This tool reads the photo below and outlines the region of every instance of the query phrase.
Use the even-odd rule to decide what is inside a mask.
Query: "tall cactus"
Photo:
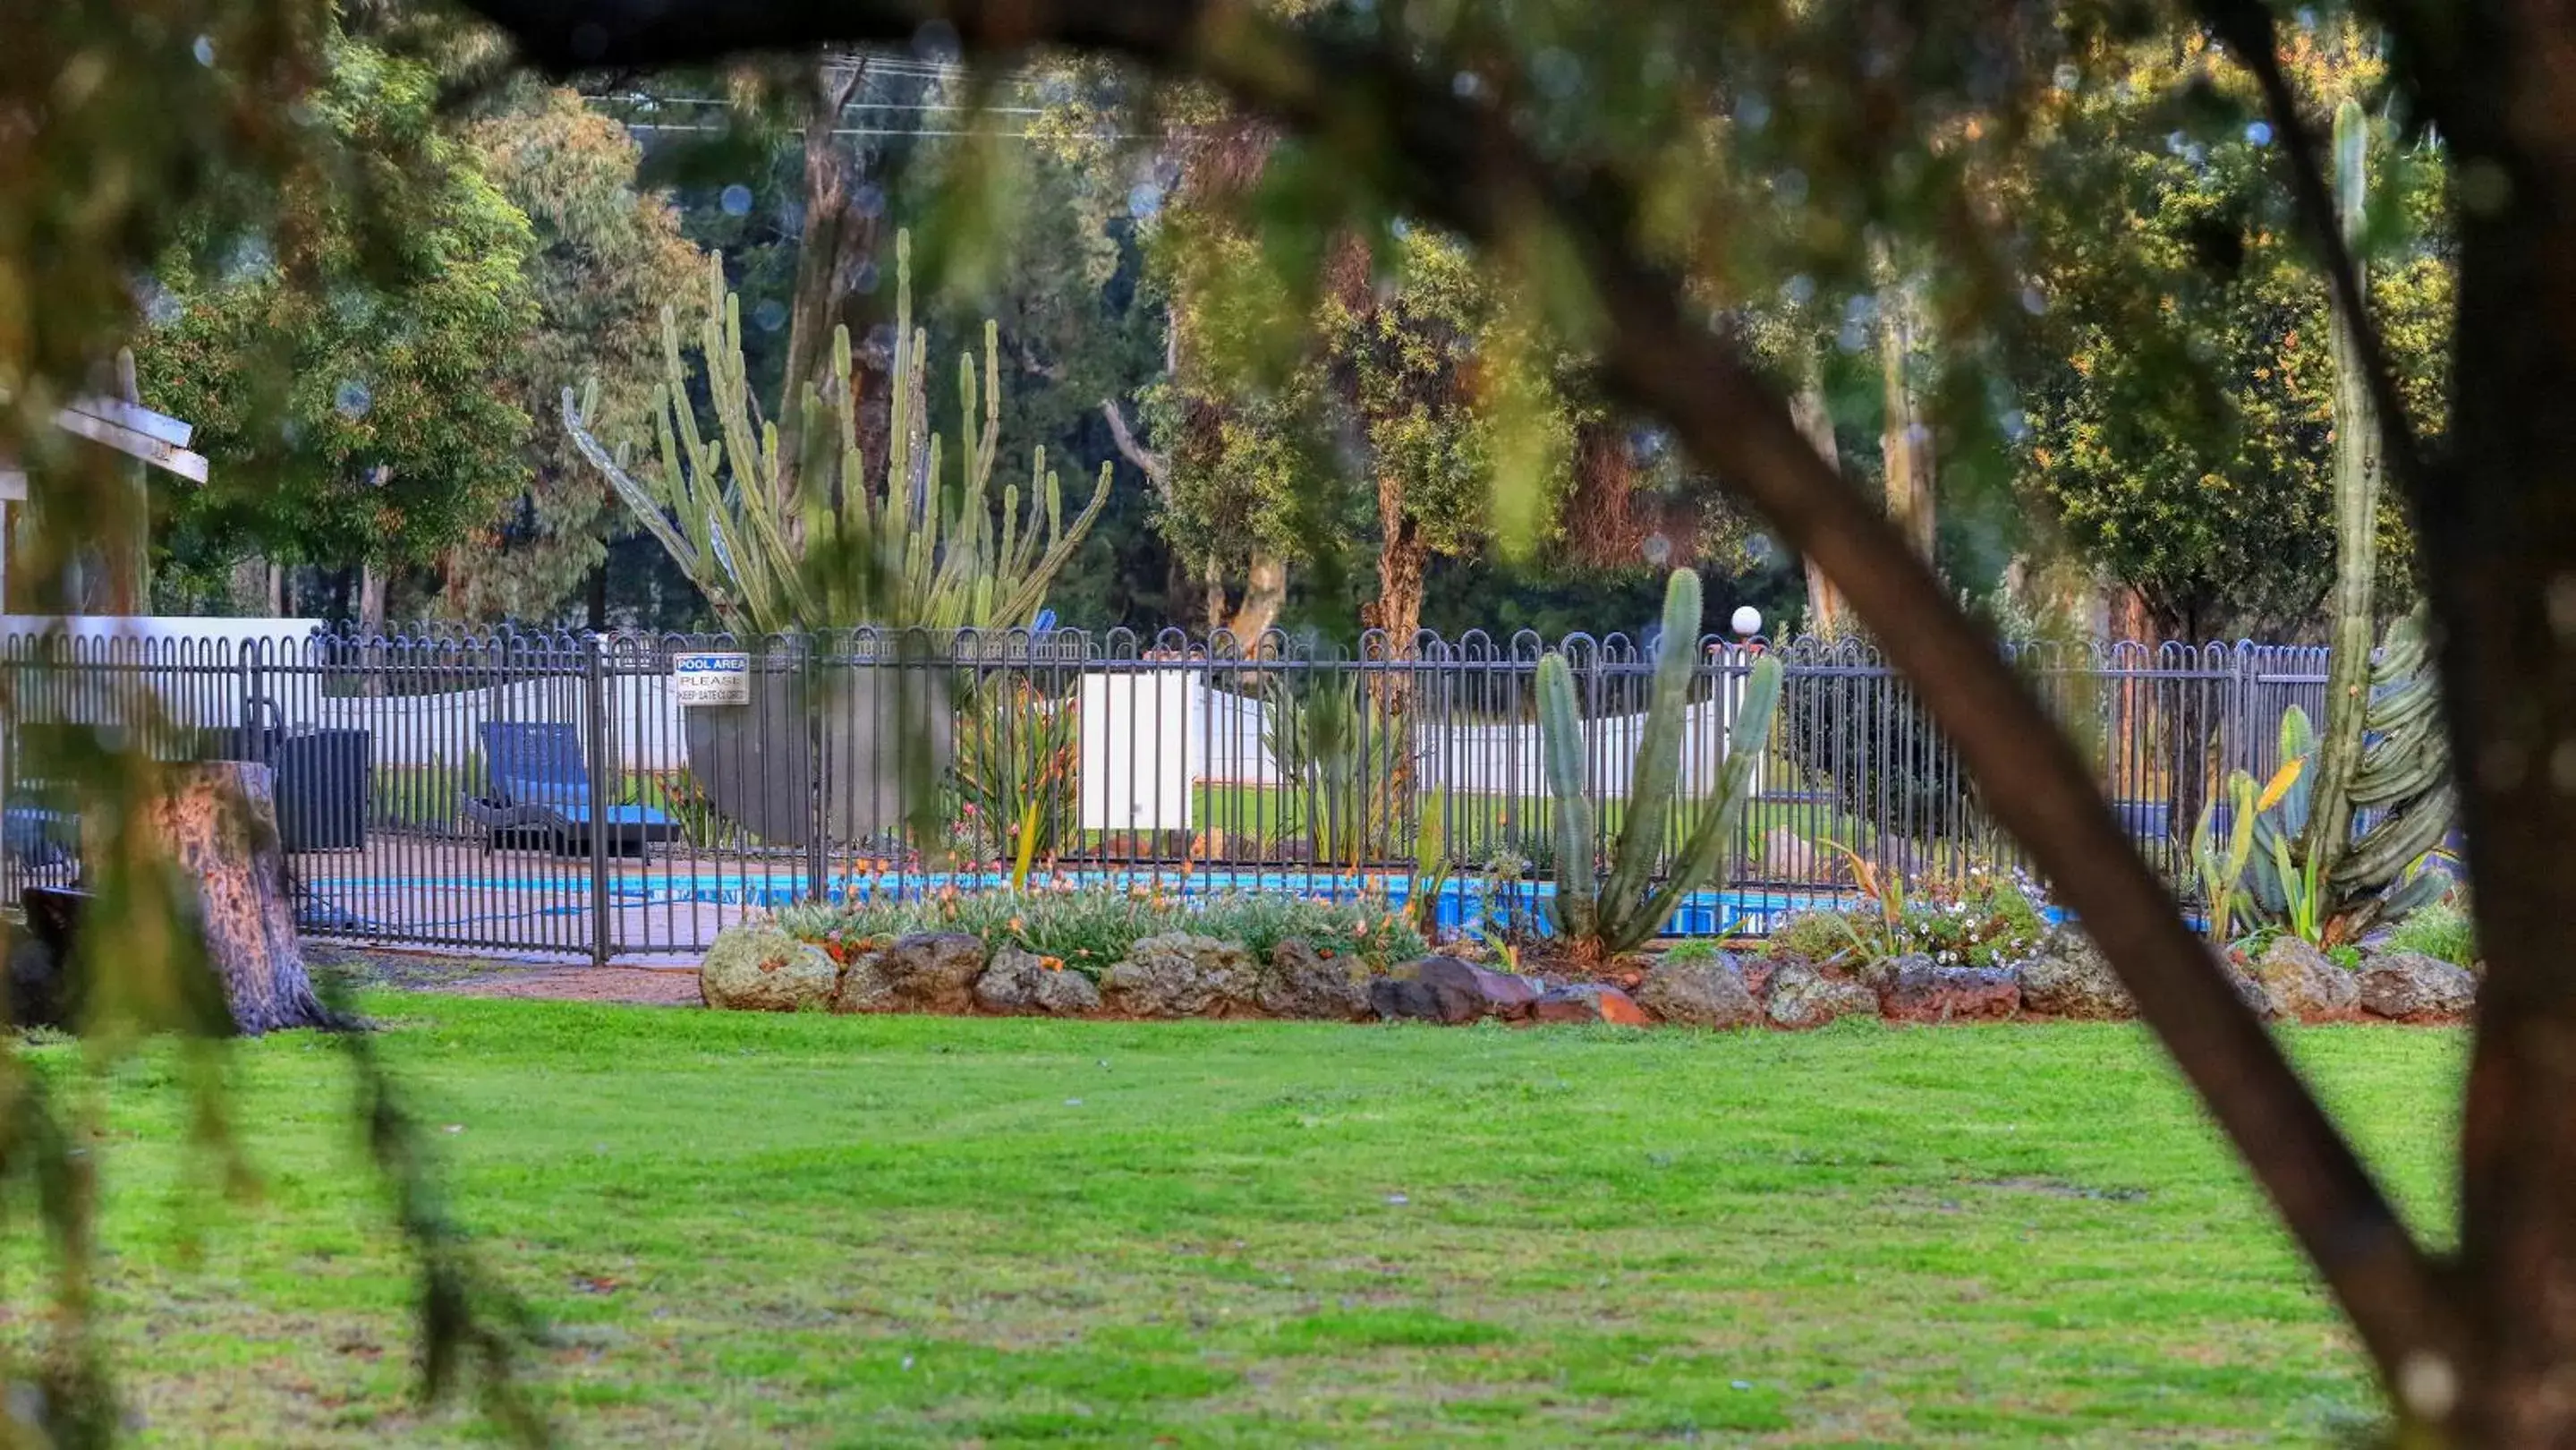
[[[1585,781],[1585,755],[1570,669],[1560,655],[1547,655],[1537,673],[1545,776],[1553,800],[1558,840],[1555,921],[1560,934],[1604,956],[1633,950],[1662,930],[1684,897],[1710,875],[1741,824],[1754,770],[1765,748],[1781,692],[1781,666],[1769,656],[1757,662],[1738,708],[1717,787],[1694,828],[1681,843],[1660,886],[1650,880],[1681,792],[1681,751],[1700,634],[1701,594],[1696,574],[1678,569],[1669,579],[1650,702],[1631,775],[1627,808],[1604,879],[1593,870],[1593,831],[1598,812]]]
[[[561,401],[568,435],[733,630],[764,632],[871,625],[941,629],[1025,626],[1103,508],[1112,479],[1105,462],[1087,507],[1067,523],[1058,478],[1034,449],[1024,518],[1020,486],[1005,487],[996,531],[989,491],[999,437],[998,328],[986,321],[981,379],[971,354],[960,358],[961,484],[952,498],[943,477],[943,440],[927,429],[927,332],[913,325],[907,232],[899,232],[889,455],[881,481],[870,484],[858,440],[858,400],[847,328],[835,330],[829,391],[807,384],[796,399],[805,456],[789,469],[775,421],[763,421],[746,377],[739,299],[726,291],[720,259],[711,259],[707,307],[697,339],[719,436],[701,435],[675,312],[662,311],[667,383],[657,392],[655,457],[639,479],[592,434],[570,388]]]
[[[2370,686],[2377,526],[2381,494],[2380,425],[2358,349],[2356,319],[2338,314],[2332,329],[2332,352],[2338,380],[2333,402],[2337,539],[2330,659],[2323,736],[2314,770],[2314,803],[2302,845],[2302,859],[2316,859],[2323,876],[2334,877],[2351,844],[2355,776],[2360,767]],[[2333,134],[2340,227],[2359,278],[2368,186],[2366,117],[2357,102],[2347,98],[2337,110]]]

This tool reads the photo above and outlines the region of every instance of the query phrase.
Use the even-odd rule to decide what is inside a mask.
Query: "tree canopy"
[[[2336,384],[2329,296],[2281,183],[2281,148],[2224,58],[2193,36],[2119,50],[2111,63],[2056,93],[2019,200],[2046,217],[2047,247],[2033,278],[2046,310],[2036,323],[2043,365],[2027,395],[2023,481],[2103,576],[2137,590],[2165,636],[2195,640],[2217,634],[2296,635],[2316,618],[2333,563],[2331,401]],[[2398,164],[2381,167],[2371,294],[2419,434],[2439,437],[2452,286],[2439,212],[2440,153],[2381,122],[2376,148]],[[2343,95],[2370,100],[2384,82],[2357,36],[2334,45],[2308,39],[2296,52],[2314,126]],[[2395,613],[2407,594],[2408,528],[2393,498],[2383,514],[2383,561],[2401,587],[2382,596]]]
[[[661,372],[659,309],[703,285],[702,255],[680,235],[678,214],[667,200],[636,185],[641,149],[619,123],[593,110],[568,88],[523,87],[493,114],[472,124],[465,135],[479,166],[531,225],[535,240],[526,271],[539,308],[509,380],[508,399],[529,417],[551,421],[563,388],[598,383],[598,425],[616,437],[644,432]],[[581,465],[560,427],[536,426],[530,433],[517,493],[448,549],[440,563],[442,610],[468,619],[548,620],[587,585],[606,557],[607,540],[633,527],[595,472]]]
[[[435,69],[351,38],[325,47],[326,71],[309,102],[346,160],[332,187],[309,182],[288,188],[269,230],[194,234],[159,258],[138,356],[147,402],[195,422],[214,475],[202,490],[169,497],[171,553],[182,565],[222,567],[246,551],[316,563],[424,564],[482,520],[522,480],[530,415],[492,379],[516,370],[538,307],[527,269],[533,241],[525,218],[477,167],[471,151],[438,124]]]

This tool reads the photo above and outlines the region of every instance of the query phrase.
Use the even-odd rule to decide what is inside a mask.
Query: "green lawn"
[[[583,1445],[1346,1445],[2326,1443],[2370,1413],[2357,1357],[2254,1193],[2138,1032],[2118,1027],[1841,1028],[1806,1036],[746,1016],[376,994],[388,1051],[446,1152],[456,1201],[492,1263],[558,1325],[543,1392]],[[240,1052],[235,1104],[266,1191],[257,1206],[177,1214],[176,1088],[150,1063],[120,1075],[105,1162],[113,1328],[148,1438],[170,1444],[440,1443],[474,1437],[467,1421],[408,1410],[403,1269],[355,1165],[344,1078],[329,1045],[295,1035]],[[2295,1033],[2294,1047],[2416,1218],[2448,1232],[2446,1143],[2463,1039],[2454,1033],[2339,1027]],[[11,1334],[25,1334],[31,1289],[23,1227],[14,1242]]]

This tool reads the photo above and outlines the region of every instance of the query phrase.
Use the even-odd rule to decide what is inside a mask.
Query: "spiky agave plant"
[[[2279,748],[2287,781],[2274,802],[2258,810],[2247,876],[2249,900],[2264,919],[2277,921],[2312,939],[2349,937],[2382,920],[2396,919],[2438,897],[2447,884],[2441,873],[2411,869],[2440,846],[2457,814],[2457,799],[2425,632],[2426,617],[2420,609],[2392,625],[2370,670],[2363,716],[2364,747],[2349,787],[2354,807],[2379,813],[2368,827],[2337,850],[2323,850],[2311,822],[2321,745],[2306,713],[2294,705],[2284,716]]]

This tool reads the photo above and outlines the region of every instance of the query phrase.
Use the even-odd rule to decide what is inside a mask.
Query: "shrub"
[[[1860,964],[1900,956],[1925,955],[1940,964],[1995,968],[2019,962],[2038,949],[2048,924],[2032,892],[2013,876],[1977,868],[1963,888],[1919,887],[1908,892],[1891,880],[1869,906],[1850,912],[1810,911],[1792,917],[1770,938],[1774,946],[1820,962],[1837,959]]]
[[[2391,951],[2419,953],[2462,967],[2472,967],[2478,958],[2474,922],[2464,905],[2447,898],[2414,911],[2398,922],[2391,932],[2387,943]]]
[[[1769,941],[1773,948],[1821,962],[1852,953],[1854,946],[1854,924],[1844,913],[1826,910],[1811,910],[1797,913],[1786,920],[1771,934]]]
[[[970,859],[1006,863],[1017,886],[1025,886],[1031,864],[1063,854],[1077,818],[1078,699],[1054,697],[1027,679],[995,677],[976,688],[961,713],[952,774],[960,800],[958,833]]]
[[[1719,949],[1714,943],[1703,939],[1693,939],[1680,942],[1665,951],[1662,957],[1663,963],[1670,965],[1686,965],[1705,964],[1717,960],[1720,954]]]
[[[1954,750],[1899,675],[1876,668],[1791,669],[1781,700],[1775,746],[1809,784],[1830,792],[1837,808],[1857,819],[1881,822],[1900,836],[1925,841],[1964,837],[1978,828],[1974,786]]]
[[[1421,956],[1427,950],[1420,936],[1382,905],[1275,895],[1221,894],[1193,900],[1161,888],[1084,886],[1061,882],[1024,891],[958,892],[952,888],[929,897],[867,899],[837,907],[799,906],[778,913],[781,927],[800,939],[813,941],[840,960],[897,937],[928,932],[957,932],[977,936],[992,950],[1010,944],[1094,976],[1124,958],[1138,939],[1182,930],[1236,943],[1265,958],[1280,941],[1301,940],[1328,954],[1352,954],[1379,968]]]
[[[1210,898],[1196,908],[1197,920],[1188,929],[1238,943],[1264,958],[1281,942],[1295,940],[1335,953],[1357,955],[1378,968],[1424,956],[1428,949],[1423,937],[1399,914],[1388,911],[1382,903],[1329,901],[1281,895],[1253,895],[1229,893]]]
[[[1274,675],[1267,693],[1268,714],[1262,742],[1285,776],[1293,817],[1291,829],[1303,828],[1310,860],[1351,865],[1394,857],[1413,763],[1405,741],[1405,718],[1362,692],[1358,674],[1340,677]]]

